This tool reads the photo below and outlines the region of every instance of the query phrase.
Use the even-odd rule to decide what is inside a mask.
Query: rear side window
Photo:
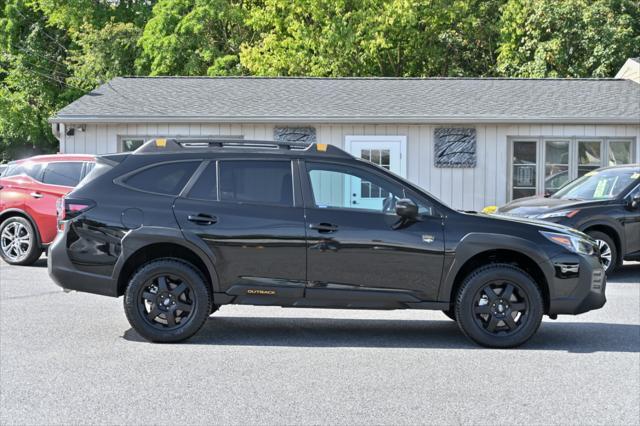
[[[289,161],[223,161],[219,163],[220,169],[219,173],[220,197],[221,201],[229,201],[283,205],[289,206],[293,205],[293,191],[291,165]]]
[[[206,200],[217,200],[217,171],[215,162],[211,162],[202,173],[194,185],[189,193],[189,197],[192,198]]]
[[[47,165],[43,174],[42,182],[46,184],[75,187],[79,183],[84,163],[82,162],[52,162]]]
[[[6,177],[21,175],[26,175],[31,177],[36,180],[40,180],[43,163],[23,162],[21,163],[13,164],[9,164],[7,168],[1,176]]]
[[[128,186],[142,191],[170,195],[175,195],[179,194],[200,163],[196,161],[182,162],[165,163],[143,169],[136,173],[126,178],[123,183]]]
[[[85,176],[77,186],[78,188],[85,185],[90,182],[94,180],[100,176],[104,174],[113,168],[109,163],[99,161],[96,163],[90,162],[86,164]]]

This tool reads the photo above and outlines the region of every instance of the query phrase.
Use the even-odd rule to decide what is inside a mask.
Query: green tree
[[[245,24],[245,17],[252,3],[239,0],[160,0],[153,9],[153,15],[145,27],[140,43],[143,51],[138,61],[139,70],[150,75],[239,75],[244,71],[239,62],[240,44],[253,36]]]
[[[70,41],[65,32],[49,26],[45,16],[39,8],[37,2],[25,0],[8,0],[0,12],[0,141],[4,156],[21,145],[33,145],[48,151],[55,150],[56,141],[51,132],[47,120],[53,112],[78,96],[81,92],[69,87],[65,82],[69,72],[65,63],[66,53]]]
[[[518,77],[606,77],[615,75],[627,58],[640,54],[640,2],[631,0],[510,0],[504,8],[500,25],[501,40],[498,59],[498,69],[502,75]]]
[[[263,8],[252,8],[248,22],[261,36],[259,41],[243,43],[240,62],[254,74],[265,75],[364,76],[428,76],[491,75],[495,73],[494,68],[498,37],[497,22],[503,0],[296,0],[266,0]]]

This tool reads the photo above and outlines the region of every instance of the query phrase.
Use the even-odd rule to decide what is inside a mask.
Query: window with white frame
[[[634,141],[630,139],[574,137],[569,138],[536,137],[532,138],[512,138],[510,145],[510,178],[509,199],[515,199],[540,194],[552,194],[565,184],[597,168],[611,165],[628,164],[632,162],[634,157]]]
[[[137,137],[122,137],[121,140],[121,152],[129,152],[134,151],[144,144],[146,140],[145,138]]]

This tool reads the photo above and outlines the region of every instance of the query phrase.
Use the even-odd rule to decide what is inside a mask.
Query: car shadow
[[[640,284],[640,263],[635,263],[630,264],[626,264],[620,267],[614,272],[607,275],[607,279],[608,283],[615,283],[619,282],[624,283],[636,283]]]
[[[462,335],[455,322],[451,321],[378,320],[362,319],[243,317],[225,317],[212,315],[198,333],[184,344],[197,345],[300,347],[420,348],[452,349],[482,349]],[[551,350],[578,353],[611,352],[627,352],[640,353],[640,325],[623,324],[544,321],[535,336],[520,348],[527,350]],[[122,337],[129,341],[147,342],[132,329],[128,329]]]

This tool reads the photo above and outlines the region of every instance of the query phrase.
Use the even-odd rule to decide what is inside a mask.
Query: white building
[[[448,78],[414,79],[384,78],[189,78],[185,77],[117,78],[63,108],[51,121],[62,152],[100,154],[134,149],[147,139],[158,137],[238,137],[250,139],[298,138],[336,145],[391,169],[413,181],[456,208],[476,210],[523,196],[554,189],[566,181],[603,165],[640,162],[640,85],[637,60],[629,60],[623,79],[482,79]]]

